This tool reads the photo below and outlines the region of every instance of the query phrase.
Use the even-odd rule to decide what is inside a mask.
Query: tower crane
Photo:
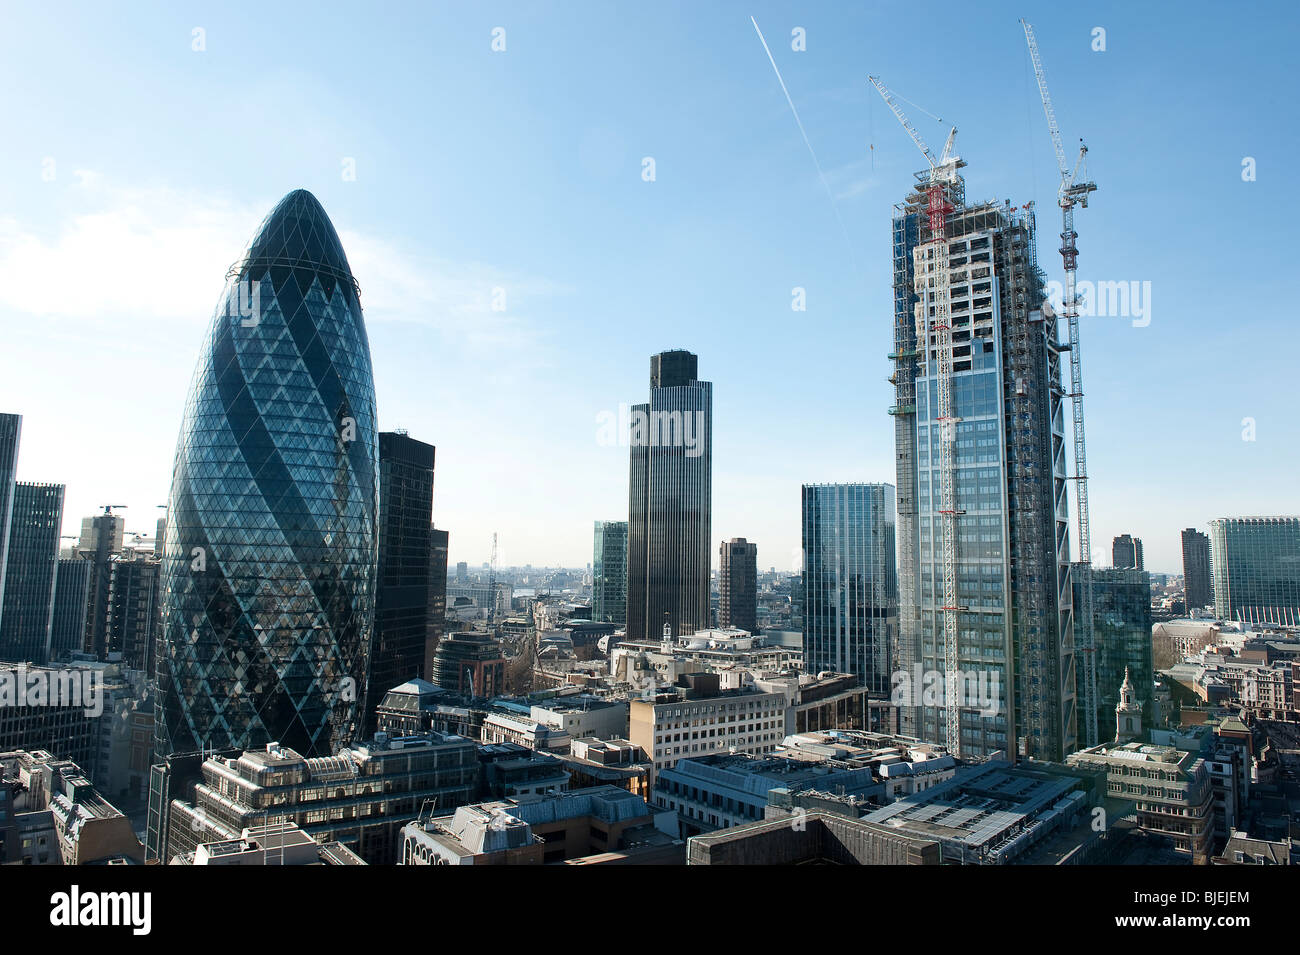
[[[1068,165],[1050,96],[1033,28],[1025,19],[1021,19],[1060,173],[1058,203],[1062,210],[1061,252],[1065,274],[1062,310],[1068,325],[1070,361],[1075,473],[1072,479],[1075,483],[1079,557],[1078,566],[1082,604],[1075,618],[1078,649],[1083,654],[1083,704],[1085,711],[1085,744],[1090,747],[1100,744],[1097,712],[1096,653],[1093,608],[1089,514],[1078,301],[1076,293],[1077,234],[1073,226],[1073,207],[1087,208],[1089,194],[1097,189],[1096,184],[1087,179],[1086,160],[1088,150],[1082,139],[1073,171]]]
[[[956,523],[961,511],[956,507],[955,482],[955,445],[957,422],[952,396],[953,339],[949,310],[949,271],[945,220],[954,207],[948,200],[948,186],[956,181],[962,161],[953,154],[956,126],[949,132],[942,155],[938,161],[906,116],[895,97],[876,75],[868,78],[928,162],[930,169],[926,190],[926,214],[930,229],[930,239],[915,249],[914,287],[921,299],[919,306],[931,339],[920,344],[920,351],[927,361],[932,340],[937,355],[938,405],[934,420],[939,426],[942,550],[945,690],[944,694],[945,738],[949,753],[961,756],[960,707],[956,694],[961,684],[959,669],[957,613],[966,608],[959,606],[956,590],[957,537]]]

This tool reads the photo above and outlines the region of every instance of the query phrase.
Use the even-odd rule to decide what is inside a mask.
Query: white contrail
[[[834,194],[826,179],[821,166],[782,76],[766,41],[754,17],[751,15],[751,21],[766,53],[789,105],[799,130],[812,158],[819,177],[832,203],[832,208],[844,234],[850,250],[850,256],[856,270],[856,260],[852,253],[852,246],[844,221],[840,215]]]

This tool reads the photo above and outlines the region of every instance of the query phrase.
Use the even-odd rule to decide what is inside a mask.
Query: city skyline
[[[466,69],[486,80],[474,93],[402,128],[366,106],[397,79],[390,67],[364,80],[298,50],[278,51],[280,67],[259,79],[237,75],[269,50],[230,14],[206,17],[204,51],[192,50],[194,25],[169,16],[125,26],[92,9],[66,38],[77,68],[51,78],[44,112],[18,102],[12,122],[29,148],[0,158],[7,215],[0,224],[0,299],[10,333],[0,406],[26,418],[18,481],[65,483],[64,534],[108,501],[125,503],[129,530],[148,531],[166,494],[180,409],[165,396],[182,392],[229,257],[280,195],[301,185],[315,191],[340,227],[368,302],[382,429],[405,428],[440,448],[439,526],[451,530],[451,558],[479,566],[499,531],[501,564],[586,566],[591,521],[625,518],[626,451],[600,444],[598,418],[627,399],[647,354],[678,346],[700,355],[717,387],[713,561],[721,542],[740,535],[759,543],[759,567],[797,570],[800,485],[811,482],[894,480],[887,360],[889,211],[921,159],[864,81],[868,71],[960,126],[958,150],[978,167],[980,195],[1003,195],[1054,214],[1051,154],[1013,7],[951,14],[996,53],[987,82],[1014,107],[998,112],[955,83],[955,65],[923,74],[881,40],[898,22],[884,11],[789,11],[761,2],[751,10],[720,6],[689,20],[685,7],[615,27],[597,7],[503,13],[508,49],[491,51],[492,15],[464,11],[406,12],[437,35],[444,62],[411,57],[432,84]],[[1147,328],[1120,318],[1083,318],[1094,548],[1125,530],[1145,540],[1149,570],[1178,573],[1181,529],[1221,517],[1292,512],[1285,475],[1296,466],[1296,424],[1285,415],[1282,357],[1253,347],[1272,318],[1241,311],[1229,282],[1194,288],[1183,279],[1221,261],[1214,238],[1227,216],[1260,231],[1250,282],[1262,300],[1280,300],[1283,265],[1269,220],[1267,178],[1294,146],[1295,130],[1272,126],[1234,83],[1263,88],[1281,68],[1266,37],[1229,22],[1215,28],[1237,75],[1229,88],[1199,73],[1181,97],[1134,118],[1121,109],[1132,77],[1171,68],[1200,19],[1171,24],[1116,6],[1076,15],[1050,10],[1034,16],[1067,141],[1086,134],[1101,191],[1079,220],[1081,280],[1151,280],[1156,305]],[[241,102],[282,91],[295,80],[343,94],[326,124],[321,107],[293,94],[295,120],[254,156],[228,156],[229,122],[189,115],[210,90],[233,83]],[[1180,138],[1205,108],[1222,118],[1223,136],[1189,156],[1176,183],[1151,176],[1159,141]],[[1245,483],[1229,468],[1203,468],[1196,481],[1174,482],[1148,431],[1186,432],[1182,416],[1199,423],[1197,446],[1170,442],[1170,456],[1231,460],[1253,473]],[[106,72],[125,59],[150,64],[156,79],[108,101],[85,94],[83,70]],[[613,88],[597,91],[553,59],[606,23],[608,44],[581,43]],[[750,22],[755,15],[836,198],[828,198]],[[785,355],[820,372],[798,388],[780,386],[760,370]],[[15,86],[35,54],[7,39],[0,73]],[[1189,392],[1184,378],[1248,363],[1253,373]],[[657,40],[669,38],[695,66],[680,77],[665,72]],[[45,13],[18,9],[12,37],[55,30]],[[1174,214],[1184,232],[1177,252],[1159,248],[1159,217]],[[490,155],[471,132],[481,115],[501,116]],[[101,380],[106,359],[115,372],[90,411],[78,382]],[[160,139],[144,127],[143,102],[181,134]],[[583,342],[584,381],[564,371],[574,342]],[[720,75],[727,81],[694,108],[688,92]],[[1059,262],[1046,246],[1039,253],[1049,280],[1060,279]],[[1244,156],[1258,161],[1261,182],[1241,180]],[[1107,26],[1109,49],[1090,49],[1095,23]],[[141,148],[120,145],[122,125],[141,131]],[[790,50],[792,27],[807,29],[807,51]],[[807,312],[790,311],[792,288],[807,290]],[[1183,211],[1188,188],[1200,190],[1195,216]],[[644,156],[656,159],[656,181],[641,179]],[[557,92],[575,99],[577,110],[550,107]],[[934,146],[944,127],[917,118]],[[67,135],[47,114],[63,116],[79,134]],[[344,159],[355,159],[355,181],[341,178]],[[506,310],[492,311],[496,288],[506,291]],[[550,76],[535,94],[519,84]],[[553,199],[535,200],[544,176]],[[397,8],[372,27],[388,31]]]

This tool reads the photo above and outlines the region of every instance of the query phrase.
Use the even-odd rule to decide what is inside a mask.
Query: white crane
[[[869,79],[930,165],[926,212],[932,238],[915,249],[914,287],[921,299],[919,305],[937,354],[938,406],[934,420],[939,426],[941,500],[939,510],[942,533],[942,546],[945,691],[944,695],[945,739],[949,753],[961,756],[960,709],[956,694],[960,685],[957,615],[964,608],[958,605],[956,589],[956,521],[960,513],[955,502],[955,444],[957,425],[952,399],[952,331],[949,316],[949,277],[946,217],[954,209],[948,201],[945,185],[956,181],[962,161],[953,155],[956,127],[949,132],[941,158],[936,160],[926,143],[909,121],[893,95],[875,75]],[[928,363],[929,342],[919,342],[919,350]]]
[[[1073,171],[1068,165],[1032,26],[1021,18],[1060,172],[1058,202],[1063,212],[1062,245],[1060,250],[1066,275],[1061,309],[1068,323],[1073,421],[1076,502],[1079,556],[1078,567],[1082,604],[1075,616],[1077,648],[1083,655],[1083,694],[1085,745],[1091,747],[1100,744],[1097,709],[1096,654],[1093,609],[1089,515],[1078,302],[1076,293],[1077,235],[1073,227],[1074,205],[1087,208],[1089,194],[1097,189],[1096,183],[1087,180],[1086,164],[1087,148],[1080,140],[1080,150]]]

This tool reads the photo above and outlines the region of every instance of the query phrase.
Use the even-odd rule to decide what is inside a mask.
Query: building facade
[[[51,629],[51,660],[58,660],[69,654],[82,651],[85,632],[93,565],[90,561],[75,557],[59,559],[57,567]]]
[[[1131,672],[1137,697],[1148,724],[1152,721],[1154,683],[1150,575],[1141,569],[1092,569],[1093,609],[1097,691],[1097,724],[1103,732],[1113,724],[1115,708],[1126,671]],[[1076,604],[1080,603],[1079,583],[1074,581]]]
[[[945,614],[955,613],[958,668],[998,686],[997,704],[989,708],[961,707],[958,738],[949,744],[963,756],[983,756],[999,751],[1051,761],[1074,749],[1076,734],[1073,610],[1070,580],[1061,353],[1055,311],[1043,306],[1046,286],[1037,262],[1034,211],[991,202],[967,205],[962,177],[954,170],[951,179],[939,185],[946,214],[946,263],[937,262],[927,210],[929,173],[918,174],[918,187],[896,210],[893,222],[895,407],[900,614],[899,666],[929,672],[945,672]],[[953,441],[956,538],[956,610],[944,611],[941,440]],[[919,704],[903,709],[903,731],[928,739],[946,740],[945,708]],[[938,316],[946,311],[952,339],[952,421],[939,406]]]
[[[19,482],[13,486],[8,552],[2,598],[5,608],[0,623],[0,660],[44,664],[50,659],[52,618],[64,497],[64,485],[32,484]]]
[[[1112,566],[1116,569],[1144,569],[1143,547],[1141,539],[1128,534],[1124,534],[1113,538],[1112,549]]]
[[[21,415],[0,412],[0,626],[3,626],[3,587],[6,574],[7,555],[12,511],[14,487],[16,482],[16,464],[21,435]]]
[[[1224,518],[1210,522],[1211,564],[1215,613],[1222,619],[1255,623],[1274,623],[1294,626],[1300,624],[1300,516]]]
[[[469,802],[478,790],[479,766],[474,742],[463,738],[427,732],[418,736],[391,739],[381,736],[372,741],[347,747],[332,757],[307,757],[275,744],[231,758],[214,757],[202,762],[202,781],[196,786],[193,804],[178,800],[171,805],[167,850],[171,857],[191,852],[207,841],[237,839],[243,830],[253,826],[292,823],[318,840],[340,842],[371,864],[394,864],[400,849],[400,830],[430,804],[446,809]]]
[[[369,666],[377,557],[378,457],[372,366],[358,289],[334,227],[312,194],[300,189],[285,197],[262,224],[242,259],[233,267],[198,361],[176,451],[163,558],[163,618],[158,650],[157,752],[164,755],[211,747],[249,748],[276,741],[308,755],[333,752],[359,732]]]
[[[610,622],[621,626],[627,623],[627,586],[628,522],[597,521],[594,526],[592,619],[596,622]]]
[[[106,651],[122,653],[122,664],[128,668],[152,673],[154,668],[154,654],[160,616],[160,561],[143,554],[131,554],[112,559],[106,618]]]
[[[712,383],[699,380],[697,355],[678,349],[651,356],[650,401],[631,407],[629,520],[628,533],[627,635],[631,640],[657,636],[666,623],[675,634],[705,629],[711,624],[710,601],[712,475]]]
[[[885,693],[890,687],[898,625],[897,578],[895,559],[895,488],[886,484],[803,485],[802,487],[803,604],[805,669],[812,673],[824,671],[855,674],[872,692]]]
[[[719,602],[719,627],[741,629],[752,633],[757,631],[757,546],[742,537],[723,542],[720,547]]]
[[[424,675],[426,657],[437,636],[437,611],[432,605],[441,586],[445,606],[445,552],[441,583],[436,579],[437,567],[432,519],[435,448],[398,431],[379,434],[380,502],[379,553],[373,650],[365,714],[368,735],[375,727],[374,710],[388,689]]]
[[[1188,612],[1209,606],[1213,603],[1213,592],[1211,580],[1209,537],[1193,528],[1184,529],[1181,534],[1186,608]]]

